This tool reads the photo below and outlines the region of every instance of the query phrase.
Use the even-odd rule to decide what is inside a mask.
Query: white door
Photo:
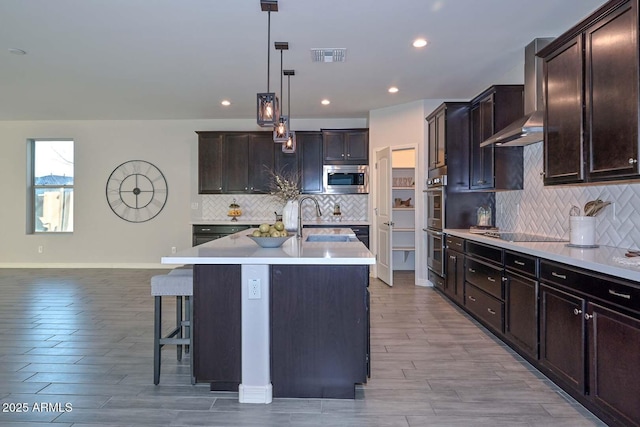
[[[392,245],[392,219],[391,212],[392,204],[391,202],[392,176],[391,150],[389,146],[376,152],[377,192],[377,199],[375,212],[377,216],[377,272],[378,278],[390,286],[393,286]]]

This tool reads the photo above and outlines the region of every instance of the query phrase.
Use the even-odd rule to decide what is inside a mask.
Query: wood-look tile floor
[[[397,272],[393,289],[372,278],[371,286],[372,377],[366,386],[358,386],[356,400],[304,399],[276,399],[269,405],[239,404],[235,393],[211,393],[207,384],[189,385],[187,359],[177,363],[174,347],[163,350],[163,366],[160,386],[154,386],[152,380],[152,346],[153,300],[149,293],[149,277],[166,271],[117,269],[0,269],[0,425],[21,426],[196,426],[554,426],[590,426],[603,424],[505,346],[492,338],[485,330],[432,289],[413,286],[413,273]],[[175,300],[166,298],[165,319],[171,319]]]

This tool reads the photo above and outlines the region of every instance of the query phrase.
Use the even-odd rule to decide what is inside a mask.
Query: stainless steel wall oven
[[[427,238],[427,265],[430,270],[442,277],[444,276],[444,254],[445,240],[443,230],[445,223],[445,192],[447,177],[445,175],[431,178],[427,182],[427,188],[424,192],[426,197],[427,206],[426,213],[427,218],[425,231]]]

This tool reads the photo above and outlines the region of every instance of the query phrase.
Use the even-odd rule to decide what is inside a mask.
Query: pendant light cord
[[[267,93],[271,92],[270,91],[269,83],[270,81],[270,16],[271,12],[269,9],[268,14],[268,40],[267,47],[268,45],[267,54],[268,52],[267,59]]]

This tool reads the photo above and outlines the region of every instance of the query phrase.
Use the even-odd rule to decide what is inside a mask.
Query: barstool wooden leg
[[[160,343],[161,333],[161,313],[162,307],[161,300],[161,296],[155,296],[154,325],[154,384],[157,385],[159,384],[160,371],[161,359],[161,347]]]

